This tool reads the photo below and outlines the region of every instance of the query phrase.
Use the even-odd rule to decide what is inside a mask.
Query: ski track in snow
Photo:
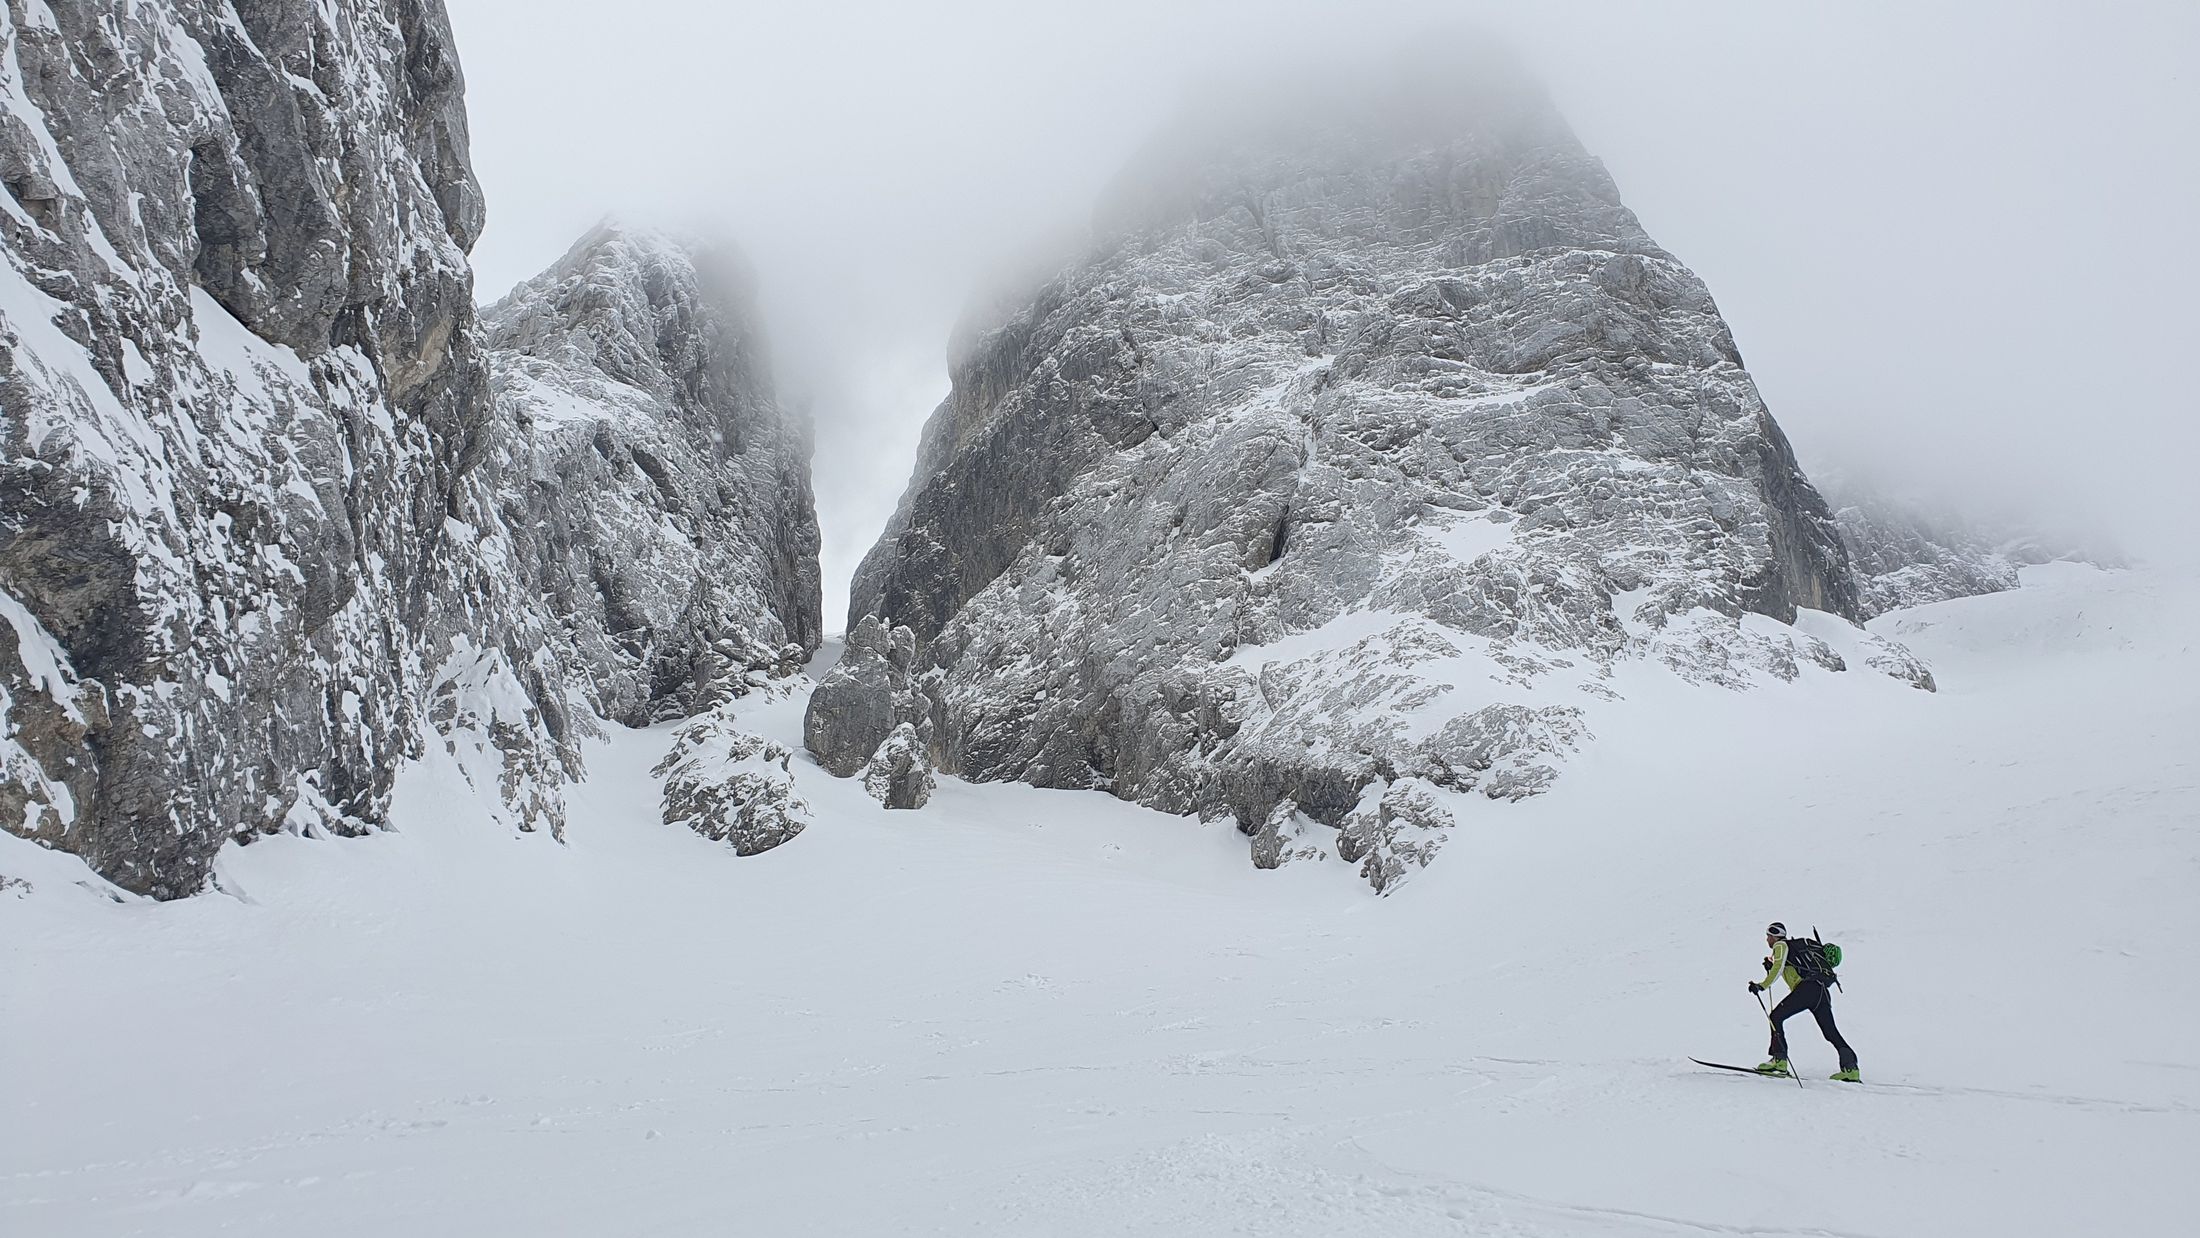
[[[787,847],[746,860],[659,821],[650,770],[670,730],[623,733],[592,753],[565,844],[495,828],[455,766],[431,760],[403,780],[395,833],[333,843],[278,837],[224,853],[218,893],[172,905],[108,900],[74,860],[0,837],[0,870],[35,888],[0,890],[0,1231],[14,1236],[250,1233],[1386,1235],[1759,1235],[1765,1238],[2188,1232],[2200,1131],[2200,986],[2183,958],[2200,934],[2199,660],[2188,633],[2200,581],[2056,566],[2017,592],[1897,612],[1874,622],[1934,663],[1940,694],[1675,689],[1616,713],[1578,768],[1548,796],[1478,814],[1432,867],[1385,900],[1318,863],[1252,872],[1240,835],[1086,794],[944,780],[927,810],[892,814],[797,758],[816,824]],[[1849,951],[1836,1007],[1868,1082],[1831,1084],[1832,1055],[1805,1018],[1790,1026],[1803,1086],[1696,1068],[1687,1056],[1756,1062],[1763,1020],[1745,993],[1769,918],[1817,925]],[[800,698],[761,705],[752,724],[781,738],[799,734]]]

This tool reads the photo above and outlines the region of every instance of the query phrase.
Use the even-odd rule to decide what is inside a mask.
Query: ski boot
[[[1855,1083],[1861,1083],[1861,1078],[1859,1069],[1852,1067],[1837,1072],[1830,1076],[1830,1080]]]
[[[1790,1062],[1785,1059],[1773,1058],[1753,1068],[1759,1073],[1777,1077],[1791,1077],[1792,1073]]]

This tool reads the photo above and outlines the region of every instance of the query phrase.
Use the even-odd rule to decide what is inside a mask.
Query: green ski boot
[[[1831,1080],[1855,1083],[1861,1083],[1860,1071],[1856,1068],[1850,1068],[1836,1072],[1830,1076]]]
[[[1753,1068],[1759,1073],[1779,1077],[1791,1077],[1792,1073],[1790,1062],[1785,1059],[1773,1058]]]

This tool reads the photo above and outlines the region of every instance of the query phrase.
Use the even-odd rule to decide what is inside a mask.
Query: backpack
[[[1839,981],[1836,970],[1843,962],[1843,952],[1837,944],[1822,942],[1815,928],[1810,939],[1792,938],[1788,940],[1788,964],[1795,968],[1800,977],[1837,985]]]

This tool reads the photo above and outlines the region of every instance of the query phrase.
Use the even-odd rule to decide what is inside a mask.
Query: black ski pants
[[[1857,1056],[1841,1035],[1835,1023],[1830,992],[1824,982],[1813,979],[1804,979],[1770,1011],[1771,1032],[1769,1054],[1772,1058],[1786,1060],[1789,1055],[1784,1026],[1786,1020],[1806,1010],[1812,1013],[1824,1038],[1838,1051],[1840,1070],[1857,1069]]]

